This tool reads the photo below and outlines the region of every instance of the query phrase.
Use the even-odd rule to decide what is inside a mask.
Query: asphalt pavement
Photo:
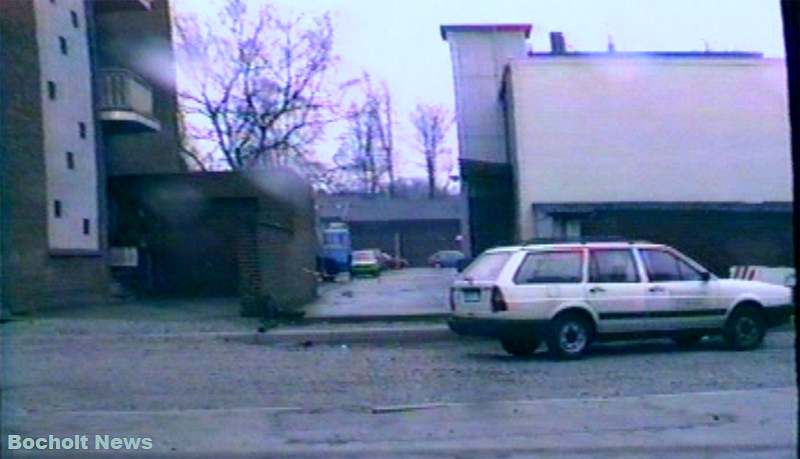
[[[154,449],[134,452],[129,457],[173,456],[182,457],[456,457],[558,457],[771,458],[794,457],[797,442],[794,332],[790,327],[768,334],[763,346],[751,352],[730,352],[719,339],[707,339],[691,350],[679,349],[669,340],[597,344],[583,361],[557,362],[549,358],[544,349],[524,360],[506,355],[497,342],[452,335],[441,322],[394,323],[392,315],[432,317],[446,311],[446,287],[454,272],[422,269],[394,272],[379,279],[325,285],[314,324],[285,326],[258,334],[258,320],[237,318],[238,305],[229,299],[192,301],[170,300],[63,311],[0,325],[2,348],[2,442],[10,435],[82,435],[151,436]],[[386,317],[386,322],[326,324],[326,314],[336,321],[352,315]],[[56,457],[37,450],[26,457]],[[71,457],[85,457],[93,451],[77,451]]]
[[[731,352],[715,339],[700,344],[694,351],[679,350],[667,340],[598,345],[586,359],[574,362],[553,362],[542,352],[527,360],[508,357],[495,342],[469,339],[433,342],[326,344],[295,342],[267,345],[217,339],[186,341],[143,341],[132,335],[4,336],[3,426],[5,433],[25,434],[101,432],[118,435],[150,435],[157,453],[258,453],[273,457],[432,457],[440,454],[462,457],[560,457],[717,457],[792,457],[796,436],[796,401],[793,333],[770,333],[763,347],[751,352]]]

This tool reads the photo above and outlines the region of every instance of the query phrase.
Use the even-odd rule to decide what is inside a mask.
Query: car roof
[[[642,242],[633,241],[629,242],[606,242],[564,243],[542,244],[532,244],[521,246],[521,249],[531,250],[554,249],[596,248],[617,248],[615,249],[636,247],[639,248],[663,248],[665,245],[648,242]]]
[[[658,244],[650,242],[642,242],[633,241],[629,242],[575,242],[536,244],[530,244],[510,246],[504,246],[496,247],[486,250],[486,253],[512,252],[522,250],[548,250],[590,248],[604,248],[608,249],[613,248],[629,248],[633,247],[642,248],[664,248],[664,244]]]

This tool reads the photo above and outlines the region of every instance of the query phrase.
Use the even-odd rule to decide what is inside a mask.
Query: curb
[[[368,343],[372,344],[391,343],[435,342],[482,339],[455,335],[444,323],[434,325],[367,327],[340,330],[336,329],[285,330],[275,329],[266,332],[248,331],[202,332],[165,334],[116,334],[112,333],[98,334],[73,334],[57,335],[58,339],[92,339],[131,340],[149,342],[180,342],[195,343],[219,340],[265,345],[286,343],[303,344],[335,344]],[[14,336],[0,330],[0,339],[8,339],[12,336],[17,339],[28,340],[53,339],[53,335],[40,335]],[[771,329],[768,333],[795,333],[794,328],[790,326]]]
[[[270,332],[246,334],[234,337],[228,336],[223,338],[253,344],[277,344],[281,343],[314,344],[390,343],[447,341],[460,339],[445,325],[434,325],[430,326],[406,327],[379,327],[343,330],[278,330]]]
[[[299,320],[300,323],[305,324],[332,323],[353,323],[376,322],[404,322],[427,321],[441,321],[448,318],[450,314],[446,312],[438,313],[426,313],[393,315],[340,315],[318,316],[306,316]]]
[[[180,333],[174,334],[84,334],[62,335],[58,339],[79,340],[102,340],[147,342],[152,343],[198,343],[214,341],[228,341],[260,345],[285,344],[311,345],[316,344],[345,344],[368,343],[372,344],[393,343],[436,342],[463,339],[449,330],[445,324],[413,327],[375,327],[341,330],[275,330],[263,332],[253,331]],[[37,341],[45,339],[45,335],[31,335],[17,338],[25,341],[30,340]],[[52,340],[52,336],[46,338]]]

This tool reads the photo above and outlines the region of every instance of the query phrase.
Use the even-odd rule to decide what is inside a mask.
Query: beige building
[[[453,61],[464,196],[470,215],[466,223],[473,253],[495,244],[538,238],[615,235],[671,243],[706,260],[721,272],[728,264],[785,264],[791,261],[791,210],[792,190],[785,62],[755,53],[622,53],[614,52],[592,53],[565,52],[561,34],[552,34],[553,52],[527,53],[525,40],[531,29],[525,25],[490,25],[486,26],[442,26],[442,35],[450,44]]]

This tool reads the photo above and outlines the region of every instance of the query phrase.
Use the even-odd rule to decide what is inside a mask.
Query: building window
[[[54,200],[54,204],[53,209],[55,218],[60,218],[62,215],[62,204],[60,200]]]
[[[79,28],[79,23],[78,14],[73,10],[71,10],[70,13],[71,21],[74,28]]]
[[[48,96],[50,100],[55,100],[56,96],[56,83],[52,81],[48,81],[47,84],[47,88]]]
[[[79,122],[79,134],[80,138],[85,139],[86,137],[86,124],[83,122]]]
[[[68,53],[68,46],[66,38],[62,36],[58,36],[59,42],[59,44],[60,50],[62,54],[67,55]]]
[[[75,168],[74,153],[72,152],[66,152],[66,162],[67,168],[71,170]]]
[[[90,220],[85,218],[83,220],[83,234],[85,235],[89,235],[90,233]]]

